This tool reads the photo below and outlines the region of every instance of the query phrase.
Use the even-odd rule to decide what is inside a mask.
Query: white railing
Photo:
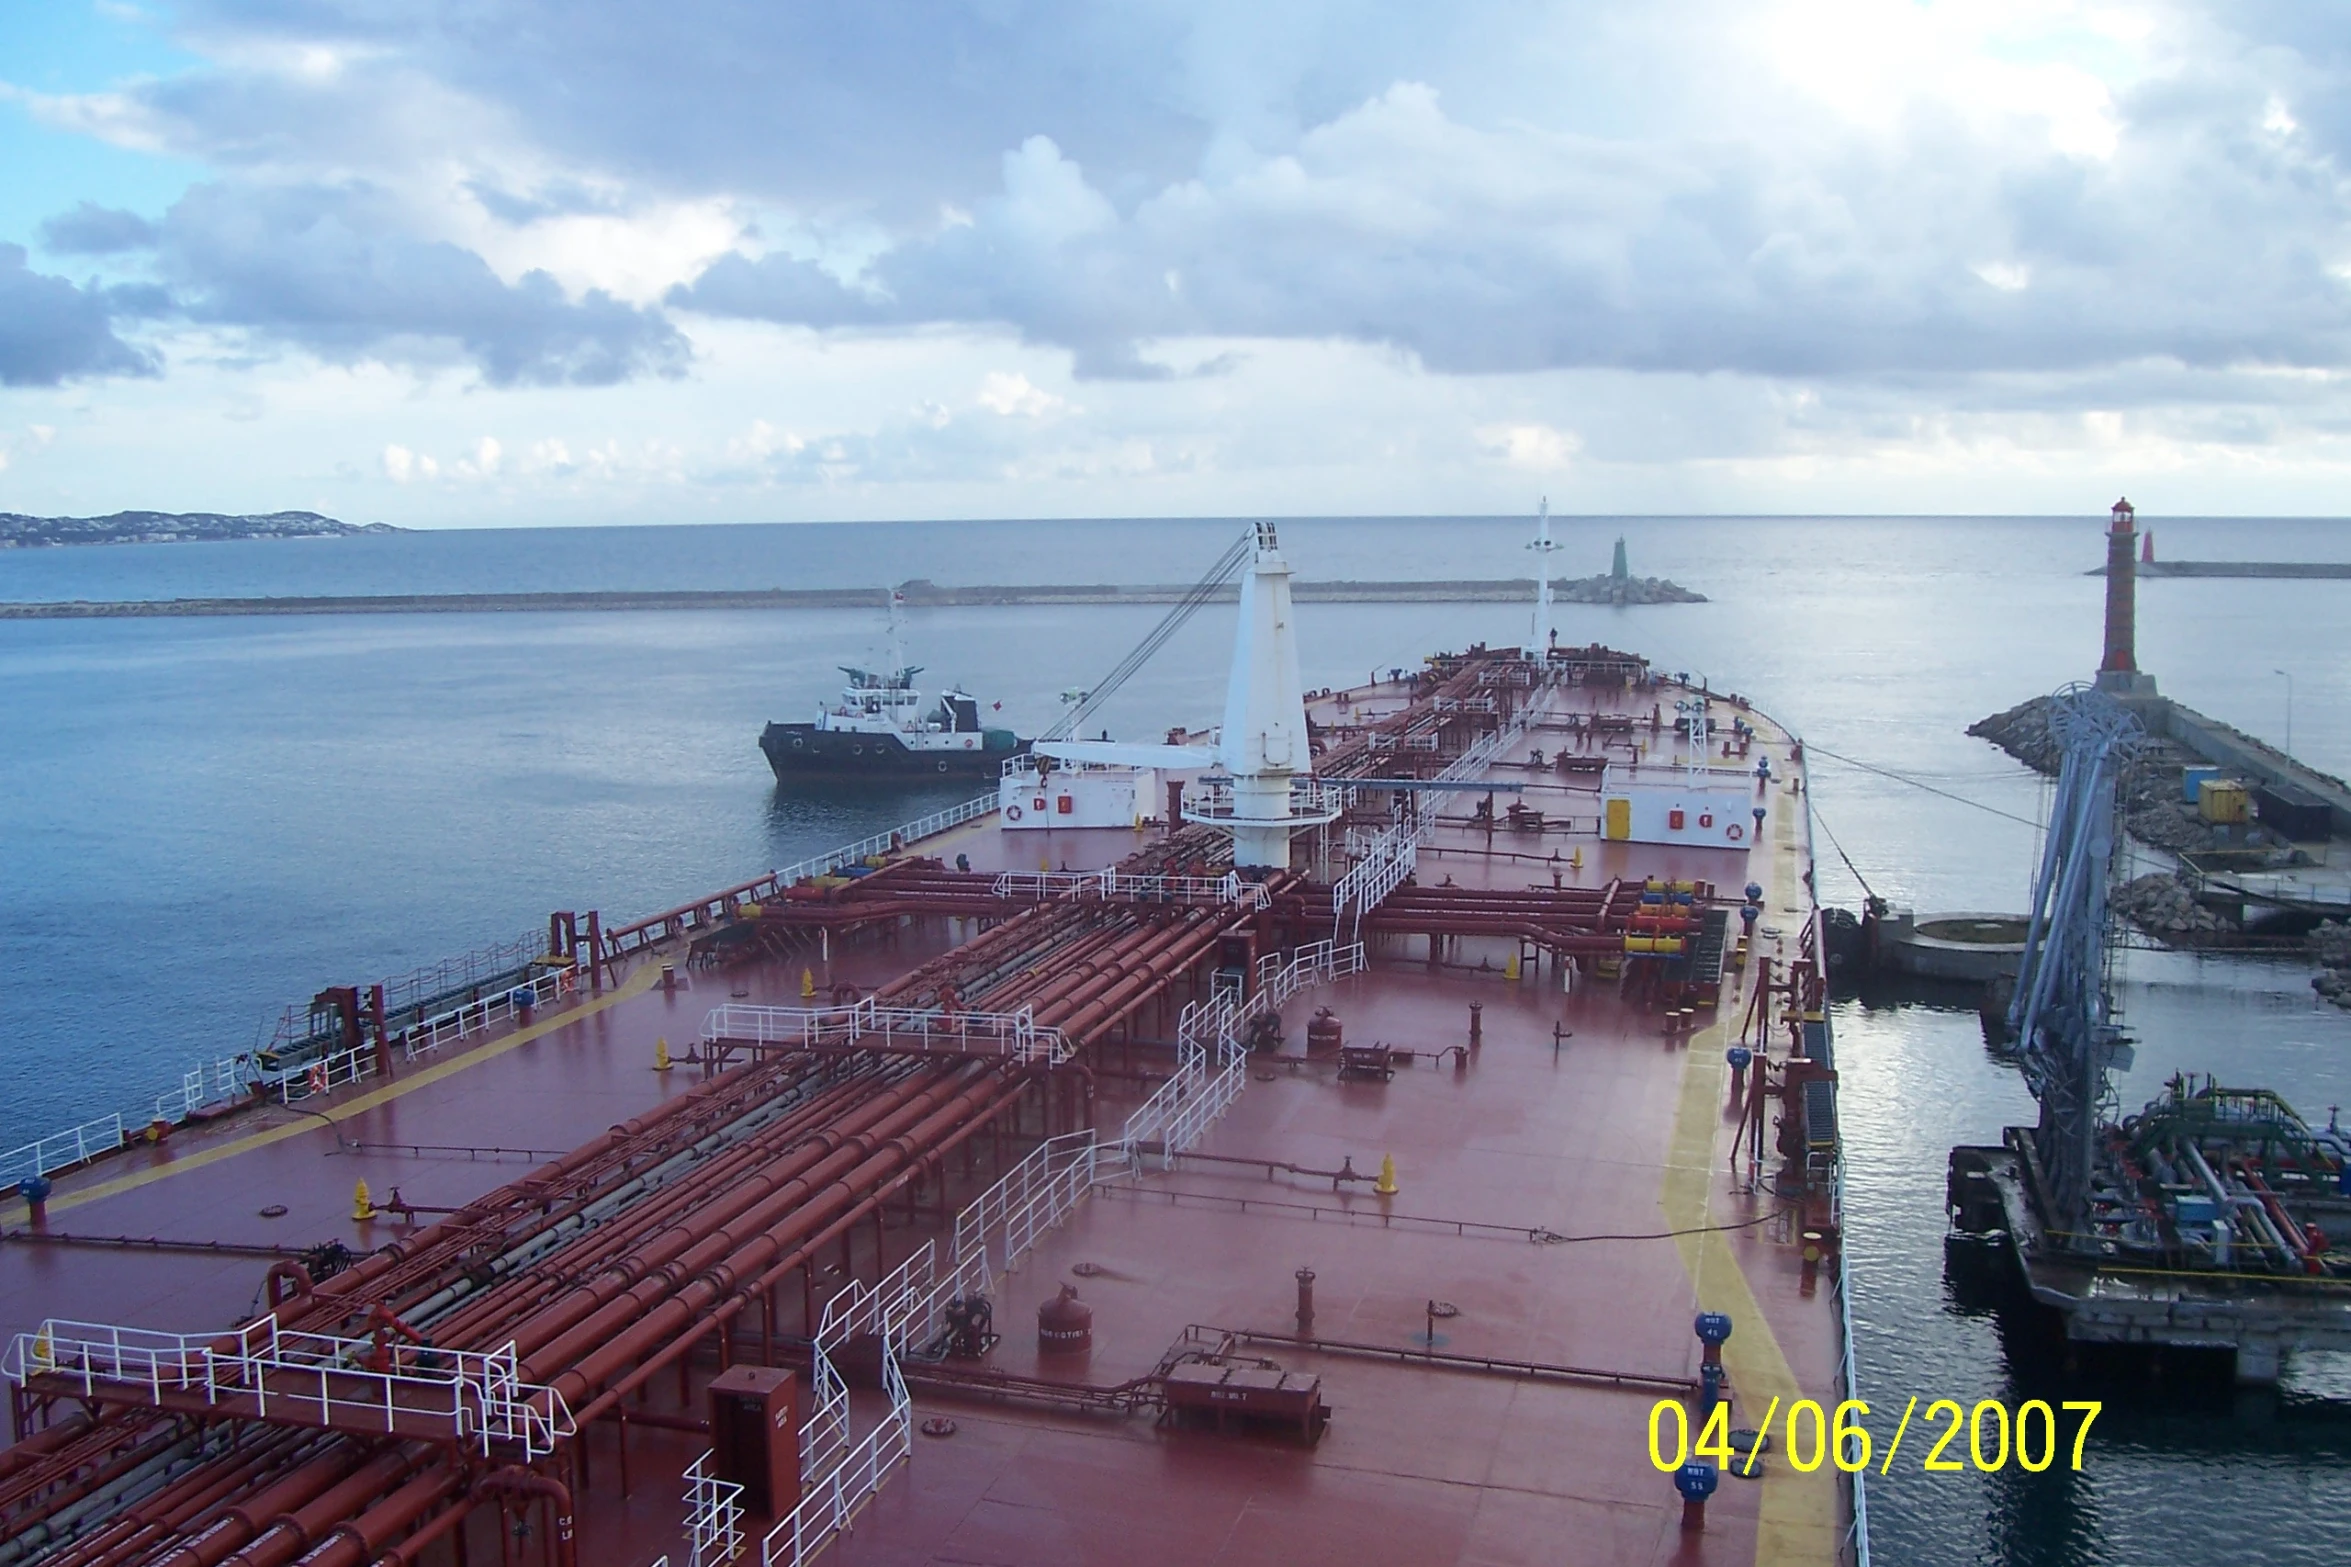
[[[959,1261],[977,1256],[987,1266],[986,1277],[1015,1270],[1020,1258],[1078,1204],[1093,1178],[1095,1146],[1092,1132],[1078,1132],[1047,1140],[960,1213],[954,1235],[954,1254]]]
[[[496,1441],[516,1442],[527,1457],[544,1456],[577,1429],[560,1392],[519,1382],[515,1346],[488,1353],[289,1331],[271,1317],[226,1333],[180,1334],[54,1319],[15,1337],[0,1358],[0,1375],[22,1386],[35,1376],[63,1382],[88,1399],[142,1394],[153,1407],[166,1407],[166,1394],[200,1397],[207,1406],[250,1398],[253,1417],[268,1420],[274,1404],[279,1419],[336,1429],[432,1436],[477,1445],[486,1457]]]
[[[548,950],[544,933],[533,930],[510,941],[495,943],[383,981],[386,1012],[399,1013],[441,996],[517,972]]]
[[[846,1384],[822,1344],[813,1349],[809,1401],[800,1436],[801,1474],[814,1475],[838,1464],[849,1448],[849,1406]]]
[[[722,1480],[709,1473],[708,1467],[714,1457],[714,1450],[707,1450],[684,1470],[691,1567],[722,1567],[740,1555],[743,1543],[741,1524],[743,1485]]]
[[[815,1008],[789,1008],[725,1004],[710,1011],[700,1035],[705,1044],[774,1047],[802,1050],[855,1046],[891,1054],[995,1057],[1021,1064],[1058,1065],[1070,1059],[1075,1047],[1056,1027],[1036,1024],[1031,1007],[1010,1013],[885,1007],[868,997],[850,1005]]]
[[[577,994],[580,972],[574,966],[549,970],[488,996],[393,1033],[391,1039],[410,1061],[439,1050],[446,1042],[461,1041],[498,1024],[515,1019],[526,1009],[548,1005]]]
[[[234,1058],[219,1058],[208,1069],[201,1062],[184,1073],[178,1087],[158,1096],[155,1101],[155,1118],[175,1123],[185,1120],[201,1107],[237,1097],[245,1084],[240,1062]]]
[[[1365,841],[1353,865],[1334,887],[1334,941],[1358,933],[1363,918],[1377,909],[1387,896],[1405,881],[1416,869],[1419,831],[1399,826],[1383,831]],[[1350,847],[1354,847],[1352,831]]]
[[[912,1407],[891,1339],[885,1335],[881,1340],[882,1382],[890,1404],[883,1420],[836,1463],[812,1475],[799,1504],[764,1536],[761,1543],[761,1567],[799,1567],[813,1560],[834,1538],[846,1531],[894,1470],[912,1457]]]
[[[991,813],[998,808],[998,796],[992,792],[873,835],[774,872],[773,879],[779,886],[789,886],[804,878],[860,863],[871,856],[899,849],[952,827]]]
[[[122,1116],[118,1113],[91,1120],[0,1154],[0,1182],[20,1185],[24,1180],[77,1165],[102,1154],[118,1151],[125,1140]]]
[[[1170,903],[1204,906],[1235,904],[1251,910],[1264,909],[1271,899],[1263,885],[1242,880],[1236,871],[1217,878],[1120,873],[1114,868],[1087,872],[1006,872],[998,875],[991,886],[994,896],[1048,899],[1093,897],[1147,903]]]
[[[374,1046],[361,1044],[325,1056],[304,1066],[285,1068],[275,1084],[282,1103],[290,1105],[310,1097],[357,1084],[374,1075],[376,1062]]]
[[[1205,783],[1197,793],[1188,792],[1182,808],[1185,821],[1225,825],[1280,822],[1304,826],[1335,819],[1342,810],[1346,792],[1344,783],[1301,776],[1292,778],[1286,816],[1277,817],[1241,816],[1239,796],[1230,783]]]
[[[1484,735],[1454,758],[1436,776],[1436,781],[1445,782],[1463,780],[1482,770],[1528,730],[1535,704],[1530,700],[1511,721]]]
[[[1187,1150],[1239,1095],[1245,1085],[1247,1052],[1240,1033],[1247,1017],[1278,1008],[1306,986],[1361,972],[1368,964],[1362,943],[1319,942],[1299,949],[1289,960],[1269,953],[1258,965],[1254,995],[1220,997],[1208,1004],[1189,1003],[1178,1019],[1178,1069],[1123,1124],[1115,1156],[1139,1168],[1139,1144],[1157,1143],[1166,1154]]]

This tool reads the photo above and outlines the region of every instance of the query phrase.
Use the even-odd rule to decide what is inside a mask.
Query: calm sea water
[[[192,1062],[249,1047],[283,1008],[328,983],[362,983],[539,925],[553,907],[646,913],[930,809],[939,796],[781,800],[753,743],[763,721],[804,714],[880,642],[879,613],[832,611],[0,622],[0,1148],[100,1110],[146,1105]],[[2034,820],[2044,785],[1962,730],[1976,718],[2089,671],[2099,648],[2099,519],[1570,520],[1561,570],[1599,572],[1622,531],[1635,567],[1710,594],[1708,605],[1560,611],[1563,641],[1605,640],[1751,695],[1813,742],[1818,814],[1872,889],[1923,909],[2018,908],[2036,847]],[[0,553],[0,600],[550,589],[1190,580],[1236,532],[1233,523],[1105,522],[508,531],[288,543],[145,546]],[[1876,1559],[1896,1563],[2341,1563],[2351,1536],[2351,1366],[2313,1356],[2277,1395],[2113,1386],[2087,1474],[1891,1475],[1870,1490]],[[1986,1056],[1972,1012],[1851,1002],[1840,1009],[1861,1378],[1872,1401],[2033,1397],[2049,1374],[1946,1266],[1941,1199],[1945,1150],[2031,1116],[2015,1074]],[[2141,660],[2175,697],[2282,744],[2312,763],[2351,773],[2351,582],[2156,581],[2141,585]],[[2133,954],[2122,998],[2141,1047],[2121,1094],[2134,1104],[2180,1068],[2275,1086],[2309,1113],[2351,1098],[2351,1016],[2313,1003],[2304,966]],[[1162,611],[1096,607],[915,611],[909,652],[1031,732],[1134,642]],[[1321,520],[1283,523],[1284,546],[1305,578],[1516,577],[1529,571],[1523,520]],[[1523,638],[1527,614],[1510,606],[1302,606],[1306,679],[1333,684],[1469,641]],[[1122,736],[1213,719],[1224,680],[1230,611],[1206,611],[1103,715]],[[2154,520],[2170,557],[2351,560],[2351,523]],[[1857,905],[1855,874],[1823,843],[1823,895]],[[1937,796],[1837,757],[1934,785]]]

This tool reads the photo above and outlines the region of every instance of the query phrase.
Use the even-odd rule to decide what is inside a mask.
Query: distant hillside
[[[352,525],[309,511],[290,511],[259,515],[171,514],[146,511],[126,511],[100,517],[80,518],[37,517],[0,511],[0,549],[67,545],[353,536],[404,531],[385,524]]]

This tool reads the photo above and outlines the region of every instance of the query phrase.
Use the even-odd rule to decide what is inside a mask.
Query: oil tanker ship
[[[455,989],[335,986],[267,1054],[165,1101],[146,1132],[84,1128],[14,1154],[0,1280],[14,1444],[0,1455],[0,1567],[713,1567],[722,1562],[1836,1562],[1867,1559],[1859,1477],[1763,1462],[1752,1476],[1654,1464],[1646,1434],[1658,1409],[1849,1397],[1837,1107],[1800,740],[1752,705],[1607,647],[1469,647],[1357,688],[1301,691],[1286,561],[1268,526],[1246,540],[1230,696],[1214,735],[1156,748],[1056,744],[967,805],[639,920],[558,911],[532,949],[483,961]]]

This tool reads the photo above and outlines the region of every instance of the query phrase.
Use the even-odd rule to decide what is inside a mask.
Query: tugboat
[[[983,727],[977,698],[958,688],[948,688],[928,715],[923,710],[923,695],[912,683],[922,668],[904,663],[901,641],[902,595],[894,590],[890,598],[890,667],[879,671],[840,665],[847,680],[837,703],[820,708],[813,723],[768,723],[758,742],[780,783],[812,779],[957,777],[994,778],[1008,758],[1028,751],[1030,743],[1006,729]]]

